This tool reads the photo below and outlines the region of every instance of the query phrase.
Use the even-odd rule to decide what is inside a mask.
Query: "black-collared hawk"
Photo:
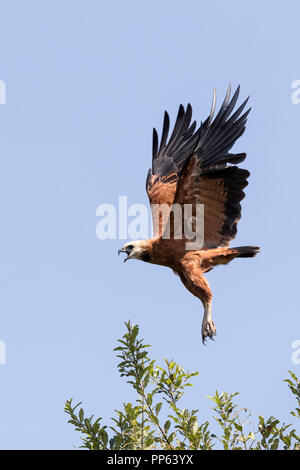
[[[147,240],[128,241],[119,251],[127,254],[125,260],[138,259],[145,262],[169,267],[179,276],[184,286],[202,302],[204,309],[204,315],[202,323],[202,340],[212,339],[216,333],[211,311],[212,293],[204,274],[216,266],[226,264],[235,258],[252,258],[260,251],[256,246],[229,247],[230,241],[235,238],[237,231],[237,224],[241,216],[241,201],[245,195],[243,191],[250,173],[237,165],[246,159],[246,153],[229,153],[236,140],[243,135],[250,108],[244,112],[248,99],[235,109],[239,94],[239,86],[230,100],[231,90],[230,84],[223,103],[215,118],[216,94],[214,89],[212,107],[209,117],[197,128],[196,122],[192,121],[192,108],[189,103],[186,108],[180,105],[173,131],[169,137],[170,116],[165,112],[160,143],[156,130],[153,130],[153,149],[152,168],[147,175],[146,188],[152,210],[154,222],[154,237]],[[201,245],[195,245],[197,226],[200,222]],[[197,213],[197,206],[204,209]]]

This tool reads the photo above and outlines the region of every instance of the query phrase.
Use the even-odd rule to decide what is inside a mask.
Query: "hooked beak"
[[[130,251],[125,248],[122,248],[118,250],[118,255],[120,255],[120,253],[126,253],[127,255],[128,256],[124,259],[124,263],[126,262],[129,257]]]

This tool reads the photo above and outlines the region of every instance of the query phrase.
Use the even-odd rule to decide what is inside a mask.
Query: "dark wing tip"
[[[186,112],[188,112],[192,113],[192,106],[189,102],[187,105]]]
[[[246,119],[251,109],[250,107],[242,116],[241,114],[248,101],[249,97],[234,111],[237,102],[240,90],[239,84],[230,100],[231,86],[229,83],[224,100],[215,118],[213,118],[215,107],[215,95],[214,93],[212,106],[210,114],[207,120],[201,125],[200,132],[200,136],[196,150],[198,157],[202,159],[203,168],[208,168],[212,166],[221,164],[232,163],[235,159],[233,155],[228,153],[235,142],[241,136],[245,130]],[[236,158],[236,162],[241,157],[240,155]]]
[[[208,119],[207,126],[210,126],[211,122],[212,122],[216,107],[216,87],[214,87],[213,90],[213,96],[211,108],[210,114]]]
[[[192,107],[191,103],[187,103],[186,108],[180,103],[172,131],[169,138],[170,122],[169,114],[165,110],[163,124],[160,142],[159,141],[157,132],[153,130],[153,161],[152,172],[160,176],[165,176],[172,173],[179,174],[186,159],[194,152],[198,139],[198,135],[196,129],[196,121],[191,122],[192,120]]]
[[[152,160],[154,161],[157,156],[158,150],[158,136],[157,132],[155,128],[153,128],[153,132],[152,147]]]

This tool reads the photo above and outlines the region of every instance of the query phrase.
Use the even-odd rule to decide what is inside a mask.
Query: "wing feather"
[[[245,195],[243,190],[248,184],[247,180],[250,174],[247,170],[239,168],[236,164],[246,159],[246,153],[233,154],[228,152],[235,142],[245,131],[245,126],[250,109],[241,115],[248,101],[248,97],[232,115],[239,95],[239,86],[230,101],[230,88],[229,86],[222,106],[213,120],[213,111],[200,128],[199,138],[193,155],[187,159],[178,180],[173,204],[181,204],[183,217],[181,223],[184,228],[187,220],[184,211],[184,204],[192,204],[192,227],[195,232],[196,214],[196,204],[204,204],[204,244],[203,248],[208,249],[227,245],[237,235],[237,224],[241,216],[241,202]],[[171,233],[179,233],[174,226],[174,220],[169,220],[172,226]],[[214,109],[215,96],[214,95],[212,110]]]
[[[223,102],[218,112],[214,118],[216,106],[216,93],[214,89],[211,111],[209,117],[196,129],[196,121],[192,122],[192,108],[189,103],[186,108],[180,105],[172,132],[169,138],[170,122],[169,115],[165,111],[160,142],[156,130],[153,130],[153,148],[152,167],[147,176],[146,187],[151,206],[156,205],[167,205],[170,211],[172,204],[192,204],[194,215],[196,204],[204,204],[204,248],[209,248],[228,245],[229,241],[235,237],[237,230],[237,223],[241,216],[241,201],[245,195],[243,190],[247,184],[249,172],[235,166],[246,159],[246,153],[233,154],[229,152],[235,142],[244,132],[247,119],[250,109],[243,113],[249,97],[234,111],[239,96],[240,86],[230,99],[231,89],[230,84]],[[160,219],[156,236],[162,235],[166,221]]]
[[[178,179],[181,171],[187,158],[191,156],[195,149],[198,139],[198,135],[195,131],[196,127],[196,120],[191,123],[192,113],[192,106],[188,104],[186,110],[180,105],[172,133],[168,140],[170,124],[169,114],[165,111],[160,143],[159,145],[157,131],[153,129],[153,145],[152,168],[148,173],[146,184],[146,188],[151,206],[158,205],[167,205],[171,207],[175,195]],[[154,223],[155,232],[155,236],[159,236],[162,232],[163,228],[163,223],[161,219],[158,226],[159,228],[157,233],[157,227]]]

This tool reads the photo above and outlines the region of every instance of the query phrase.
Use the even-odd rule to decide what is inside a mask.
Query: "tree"
[[[220,431],[218,435],[211,432],[210,422],[199,423],[197,416],[198,410],[181,409],[178,402],[191,384],[190,379],[199,373],[186,371],[173,360],[164,359],[164,367],[159,367],[149,356],[149,345],[143,343],[143,339],[139,339],[139,327],[129,322],[126,325],[126,333],[118,341],[119,345],[114,349],[119,359],[118,369],[121,377],[125,377],[137,394],[136,403],[125,403],[121,411],[117,410],[111,426],[103,425],[102,418],[86,417],[80,402],[73,407],[73,399],[68,400],[65,405],[65,411],[70,417],[69,421],[82,435],[82,448],[93,450],[144,450],[153,449],[176,450],[210,450],[214,448],[222,448],[228,450],[274,450],[281,449],[300,450],[300,437],[290,424],[281,423],[278,419],[271,417],[266,420],[261,416],[255,417],[245,408],[239,409],[235,401],[237,393],[215,392],[214,396],[208,397],[213,403],[214,419],[217,423]],[[295,395],[297,406],[291,414],[300,419],[300,383],[295,374],[289,371],[290,377],[286,381],[291,392]],[[163,405],[167,412],[167,419],[161,418]]]

